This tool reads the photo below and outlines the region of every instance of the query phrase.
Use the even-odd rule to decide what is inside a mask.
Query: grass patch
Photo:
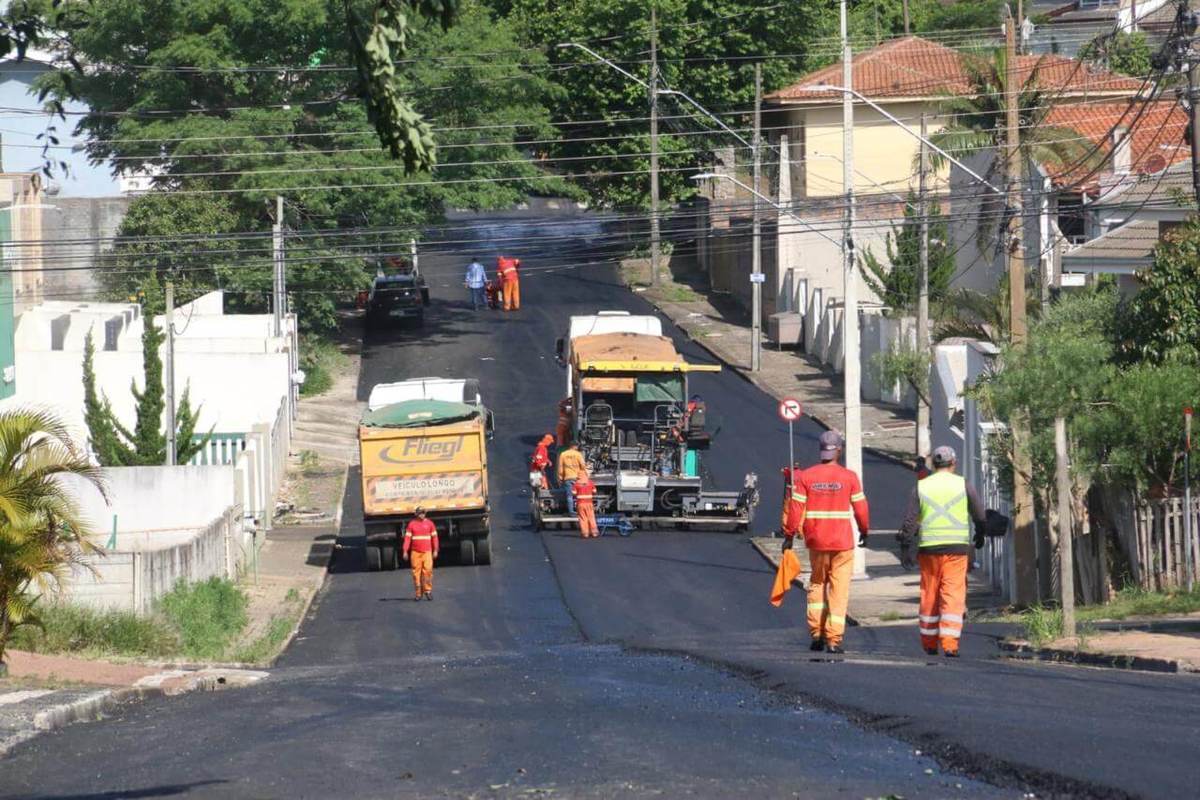
[[[1112,601],[1106,604],[1078,608],[1076,613],[1077,619],[1093,621],[1112,619],[1117,620],[1135,616],[1153,616],[1190,613],[1200,611],[1200,591],[1151,592],[1136,588],[1127,588],[1118,592]]]
[[[179,632],[183,653],[193,658],[212,659],[221,657],[231,643],[246,626],[248,619],[246,611],[249,602],[245,592],[229,580],[214,577],[200,583],[179,585],[161,599],[160,607],[163,614]]]
[[[24,626],[14,632],[9,644],[12,648],[34,652],[76,654],[91,657],[120,656],[151,658],[169,657],[179,653],[180,641],[177,632],[160,616],[143,616],[123,611],[101,611],[69,605],[47,605],[37,610],[44,627]]]
[[[300,343],[300,368],[305,372],[305,382],[301,385],[300,392],[302,396],[317,396],[327,391],[333,386],[334,376],[346,368],[349,358],[340,351],[332,341],[314,336],[304,336]]]
[[[664,300],[668,301],[681,303],[694,302],[701,300],[701,296],[688,286],[680,284],[668,284],[658,288],[656,294]]]
[[[886,611],[880,615],[880,620],[886,622],[892,622],[901,620],[902,618],[901,614],[896,611]]]
[[[299,619],[301,597],[297,589],[293,588],[286,593],[285,601],[288,605],[284,612],[273,617],[269,623],[265,632],[255,640],[235,650],[232,660],[242,663],[257,664],[265,664],[275,657]]]
[[[1062,636],[1063,620],[1061,609],[1049,608],[1038,605],[1025,610],[1021,615],[1021,623],[1027,640],[1037,648]]]

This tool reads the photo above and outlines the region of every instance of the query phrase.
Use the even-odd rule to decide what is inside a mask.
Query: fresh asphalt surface
[[[777,610],[766,603],[772,572],[740,534],[654,531],[583,541],[564,531],[531,532],[528,522],[524,464],[538,436],[553,426],[564,379],[552,350],[570,315],[613,307],[646,313],[646,304],[616,284],[611,266],[568,267],[596,259],[586,237],[599,231],[576,218],[549,227],[527,217],[470,220],[470,234],[482,241],[531,236],[518,251],[526,269],[521,312],[472,314],[461,288],[460,266],[473,255],[494,257],[490,246],[423,260],[436,297],[424,327],[370,338],[364,354],[361,396],[376,382],[422,376],[478,377],[498,420],[491,462],[495,564],[489,567],[438,566],[433,603],[413,604],[408,573],[362,572],[357,473],[352,474],[339,550],[328,580],[296,640],[265,682],[248,689],[131,704],[107,721],[73,727],[31,741],[0,763],[0,796],[28,798],[209,797],[256,798],[442,796],[965,797],[1075,796],[1192,798],[1200,792],[1200,685],[1195,678],[1016,663],[999,659],[991,627],[968,624],[961,661],[921,658],[912,625],[850,629],[847,658],[810,657],[798,596]],[[717,485],[736,488],[748,469],[762,475],[764,497],[755,530],[768,531],[777,512],[778,468],[787,461],[786,428],[775,418],[774,401],[729,371],[694,378],[719,434],[707,464]],[[876,528],[893,528],[913,479],[905,469],[868,456],[865,480]],[[809,461],[819,430],[808,421],[798,427],[798,454]],[[679,342],[691,360],[710,361],[694,344]]]

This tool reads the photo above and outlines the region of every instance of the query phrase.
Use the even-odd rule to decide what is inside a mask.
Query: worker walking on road
[[[566,449],[559,453],[557,468],[557,480],[566,493],[568,512],[571,516],[575,514],[575,499],[573,488],[576,481],[587,474],[586,464],[583,456],[575,442],[570,442]]]
[[[497,269],[503,288],[503,294],[504,310],[520,310],[520,297],[519,274],[520,260],[515,258],[502,256],[497,259]]]
[[[859,546],[865,546],[869,529],[869,509],[859,476],[838,463],[843,445],[842,435],[828,430],[820,436],[820,463],[801,472],[795,477],[784,532],[786,537],[783,547],[790,550],[797,534],[802,532],[809,552],[811,568],[808,597],[807,616],[812,641],[810,649],[816,651],[824,649],[831,653],[842,653],[855,546],[852,520],[858,523]]]
[[[487,281],[485,267],[477,260],[473,260],[469,265],[465,274],[464,285],[470,292],[473,310],[477,312],[486,305],[485,288]]]
[[[557,444],[560,448],[564,446],[570,438],[571,428],[571,423],[573,412],[573,403],[571,398],[567,397],[560,401],[558,405],[558,418],[556,426],[556,434]]]
[[[426,518],[426,510],[422,507],[416,507],[415,512],[416,517],[407,524],[403,541],[403,556],[410,561],[415,593],[414,601],[424,600],[433,601],[432,584],[433,565],[439,553],[439,542],[436,527],[432,521]]]
[[[582,538],[593,538],[600,536],[594,511],[595,485],[585,470],[574,483],[571,490],[574,497],[574,502]]]
[[[531,484],[536,476],[540,476],[540,486],[544,489],[549,489],[549,483],[545,470],[552,464],[549,453],[549,445],[554,442],[554,437],[547,433],[539,441],[530,460],[530,472]]]
[[[956,456],[952,448],[942,445],[932,453],[933,473],[919,482],[913,494],[898,536],[901,547],[901,564],[909,569],[913,566],[912,543],[917,538],[920,576],[919,630],[923,648],[928,655],[937,655],[939,645],[946,657],[957,657],[966,608],[967,576],[972,540],[970,523],[974,523],[974,547],[981,548],[984,541],[986,514],[975,490],[960,476],[955,474]]]

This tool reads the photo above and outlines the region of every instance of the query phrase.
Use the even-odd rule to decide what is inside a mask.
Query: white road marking
[[[52,693],[53,690],[21,690],[0,694],[0,706],[11,705],[38,698]]]

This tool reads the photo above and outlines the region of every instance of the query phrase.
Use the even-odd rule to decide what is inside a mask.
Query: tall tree
[[[1155,247],[1153,267],[1138,274],[1140,288],[1129,303],[1124,321],[1125,334],[1122,348],[1127,358],[1161,363],[1174,355],[1192,359],[1200,358],[1200,219],[1194,218],[1185,224],[1169,232]]]
[[[0,665],[12,632],[21,625],[39,625],[36,603],[43,591],[62,578],[67,566],[79,562],[81,554],[93,548],[88,539],[91,531],[63,477],[74,476],[104,492],[103,482],[97,469],[73,445],[62,422],[46,413],[22,410],[0,412]]]
[[[143,356],[143,380],[141,390],[133,380],[130,390],[135,400],[135,420],[132,431],[119,420],[106,396],[96,388],[95,349],[91,332],[85,338],[83,369],[85,400],[85,420],[89,433],[89,446],[102,466],[148,466],[164,464],[166,460],[167,442],[163,419],[166,406],[161,357],[158,352],[165,339],[165,332],[156,326],[151,315],[146,315],[142,338]],[[189,390],[185,388],[176,409],[176,463],[186,463],[207,446],[212,435],[195,436],[200,410],[191,408]]]

